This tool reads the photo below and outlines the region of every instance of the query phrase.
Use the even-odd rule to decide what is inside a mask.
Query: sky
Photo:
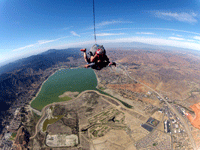
[[[16,59],[40,53],[49,49],[61,49],[73,47],[82,47],[91,46],[94,44],[93,13],[93,0],[61,0],[57,1],[53,0],[0,0],[0,65]],[[114,43],[116,47],[118,43],[128,43],[137,42],[159,46],[170,46],[180,48],[185,48],[200,51],[200,0],[115,0],[95,0],[95,18],[97,39],[97,43],[104,45],[105,44]]]

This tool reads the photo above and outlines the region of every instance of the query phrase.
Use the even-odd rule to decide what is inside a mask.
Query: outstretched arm
[[[95,63],[91,63],[86,65],[83,67],[87,68],[95,66]]]
[[[98,54],[93,55],[95,56],[91,56],[90,61],[93,62],[94,62],[97,57]]]
[[[116,63],[114,62],[110,62],[108,57],[107,56],[106,54],[105,57],[106,62],[108,62],[108,66],[114,65],[116,68]]]

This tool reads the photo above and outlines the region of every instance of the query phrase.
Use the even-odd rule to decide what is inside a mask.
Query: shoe
[[[86,52],[86,48],[82,49],[79,51]]]
[[[110,62],[108,66],[114,65],[116,68],[116,63],[115,62],[111,62],[111,64]]]
[[[114,62],[111,64],[114,65],[116,68],[116,63]]]

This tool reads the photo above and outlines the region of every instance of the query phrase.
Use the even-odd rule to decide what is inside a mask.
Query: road
[[[178,111],[171,106],[165,99],[162,95],[155,90],[148,86],[143,83],[141,83],[141,82],[137,80],[132,78],[129,74],[125,67],[121,65],[124,69],[128,77],[138,83],[139,83],[148,88],[155,93],[161,98],[163,99],[163,100],[171,110],[171,111],[175,113],[180,120],[180,121],[184,127],[186,132],[187,132],[189,138],[194,150],[197,150],[195,141],[194,140],[190,130],[185,120]]]
[[[163,100],[167,105],[171,111],[175,113],[180,120],[180,121],[184,127],[186,132],[187,132],[189,138],[194,150],[197,150],[195,141],[194,140],[190,130],[186,122],[179,112],[170,105],[165,99],[162,95],[155,90],[145,84],[140,82],[140,81],[137,80],[132,78],[129,74],[124,66],[120,65],[118,66],[122,66],[124,68],[125,72],[128,77],[136,82],[141,84],[142,85],[146,87],[155,93],[163,99]],[[44,115],[46,114],[45,111],[49,106],[54,105],[55,105],[55,103],[51,103],[53,104],[50,104],[46,106],[42,109],[42,116],[36,125],[35,129],[36,131],[35,130],[35,135],[29,138],[32,139],[36,137],[34,136],[36,136],[39,129],[38,128],[38,127],[43,120],[46,116]],[[83,94],[89,91],[85,91],[83,92],[76,97],[77,98],[70,100],[72,101],[78,98]],[[101,95],[111,98],[111,97],[98,93],[100,92],[94,91],[95,92],[99,94],[100,95]],[[58,102],[60,104],[65,103],[67,102]],[[121,104],[121,103],[119,104],[123,107]]]
[[[94,92],[101,96],[102,96],[102,99],[103,99],[109,103],[113,106],[119,109],[121,110],[119,111],[125,112],[119,108],[121,108],[128,109],[126,110],[132,111],[132,110],[124,106],[122,103],[111,97],[100,93],[98,91],[92,90],[87,90],[85,91],[84,91],[81,93],[75,98],[70,100],[71,101],[58,102],[47,105],[43,108],[41,112],[42,114],[41,118],[40,118],[35,127],[35,134],[31,137],[29,138],[31,139],[35,138],[37,134],[40,129],[39,130],[39,125],[43,122],[46,117],[46,109],[53,105],[60,104],[66,104],[73,103],[73,101],[77,99],[84,94],[88,92]],[[111,99],[117,102],[119,105],[117,106],[105,99],[103,97],[106,97]]]

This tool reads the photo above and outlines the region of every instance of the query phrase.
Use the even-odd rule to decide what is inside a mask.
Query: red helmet
[[[96,52],[96,54],[101,55],[103,55],[104,54],[104,50],[100,49],[99,48]]]

